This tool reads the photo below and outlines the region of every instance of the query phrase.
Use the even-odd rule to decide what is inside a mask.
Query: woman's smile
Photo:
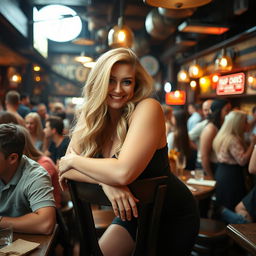
[[[121,63],[116,63],[113,67],[111,71],[109,83],[109,86],[107,102],[109,107],[115,109],[119,109],[123,107],[133,96],[134,95],[135,79],[135,73],[134,68],[131,64]]]

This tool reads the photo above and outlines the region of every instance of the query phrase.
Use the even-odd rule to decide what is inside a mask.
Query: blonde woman
[[[25,124],[31,136],[31,138],[35,147],[40,150],[42,150],[43,143],[44,137],[43,127],[42,126],[41,119],[38,113],[34,112],[32,112],[25,116]]]
[[[225,118],[224,122],[218,133],[213,141],[213,149],[215,150],[218,162],[218,165],[215,176],[217,182],[216,187],[216,199],[218,204],[226,207],[233,211],[235,207],[241,200],[246,193],[244,176],[243,172],[244,166],[248,163],[253,150],[254,145],[256,141],[256,137],[252,136],[250,146],[246,147],[244,136],[247,126],[247,116],[245,112],[238,110],[233,110]]]
[[[197,206],[191,193],[181,181],[170,173],[166,142],[165,121],[161,105],[155,100],[149,97],[152,90],[152,79],[144,69],[132,50],[124,48],[117,48],[107,52],[100,57],[91,71],[83,92],[85,101],[77,117],[77,124],[74,129],[67,153],[59,162],[60,180],[71,179],[101,184],[106,195],[111,201],[116,217],[99,241],[103,255],[131,255],[134,245],[137,225],[136,218],[138,217],[136,204],[137,200],[131,193],[127,185],[138,179],[164,175],[169,176],[168,190],[164,205],[160,226],[158,255],[165,255],[167,250],[175,255],[189,255],[198,232],[199,219]]]
[[[24,154],[25,155],[35,161],[43,167],[48,172],[51,177],[52,183],[54,189],[53,192],[56,205],[57,209],[61,207],[61,191],[60,186],[58,180],[58,173],[55,165],[52,160],[48,157],[43,155],[44,154],[37,149],[36,149],[32,141],[29,133],[27,129],[23,127],[20,127],[21,130],[25,137],[25,141]]]

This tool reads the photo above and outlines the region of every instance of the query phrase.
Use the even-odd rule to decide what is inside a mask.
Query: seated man
[[[64,125],[63,121],[60,117],[54,116],[50,116],[50,117],[46,119],[46,122],[44,130],[45,136],[45,142],[43,148],[44,154],[48,156],[53,160],[55,164],[58,164],[58,160],[65,155],[68,146],[70,141],[69,137],[63,135]]]
[[[8,223],[12,224],[14,232],[30,233],[37,234],[49,234],[52,232],[56,222],[55,215],[55,204],[53,194],[53,189],[50,177],[47,172],[39,164],[23,155],[23,153],[25,142],[25,138],[20,126],[12,124],[1,124],[0,127],[0,227],[4,227]]]

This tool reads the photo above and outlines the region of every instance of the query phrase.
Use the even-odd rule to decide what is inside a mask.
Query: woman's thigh
[[[134,241],[128,231],[123,227],[119,225],[115,224],[111,224],[101,237],[99,241],[99,244],[104,256],[126,256],[131,255],[132,251],[134,247]]]

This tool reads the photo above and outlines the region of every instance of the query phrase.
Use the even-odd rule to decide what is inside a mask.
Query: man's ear
[[[19,159],[19,157],[17,153],[12,153],[8,156],[8,160],[10,164],[15,164]]]

